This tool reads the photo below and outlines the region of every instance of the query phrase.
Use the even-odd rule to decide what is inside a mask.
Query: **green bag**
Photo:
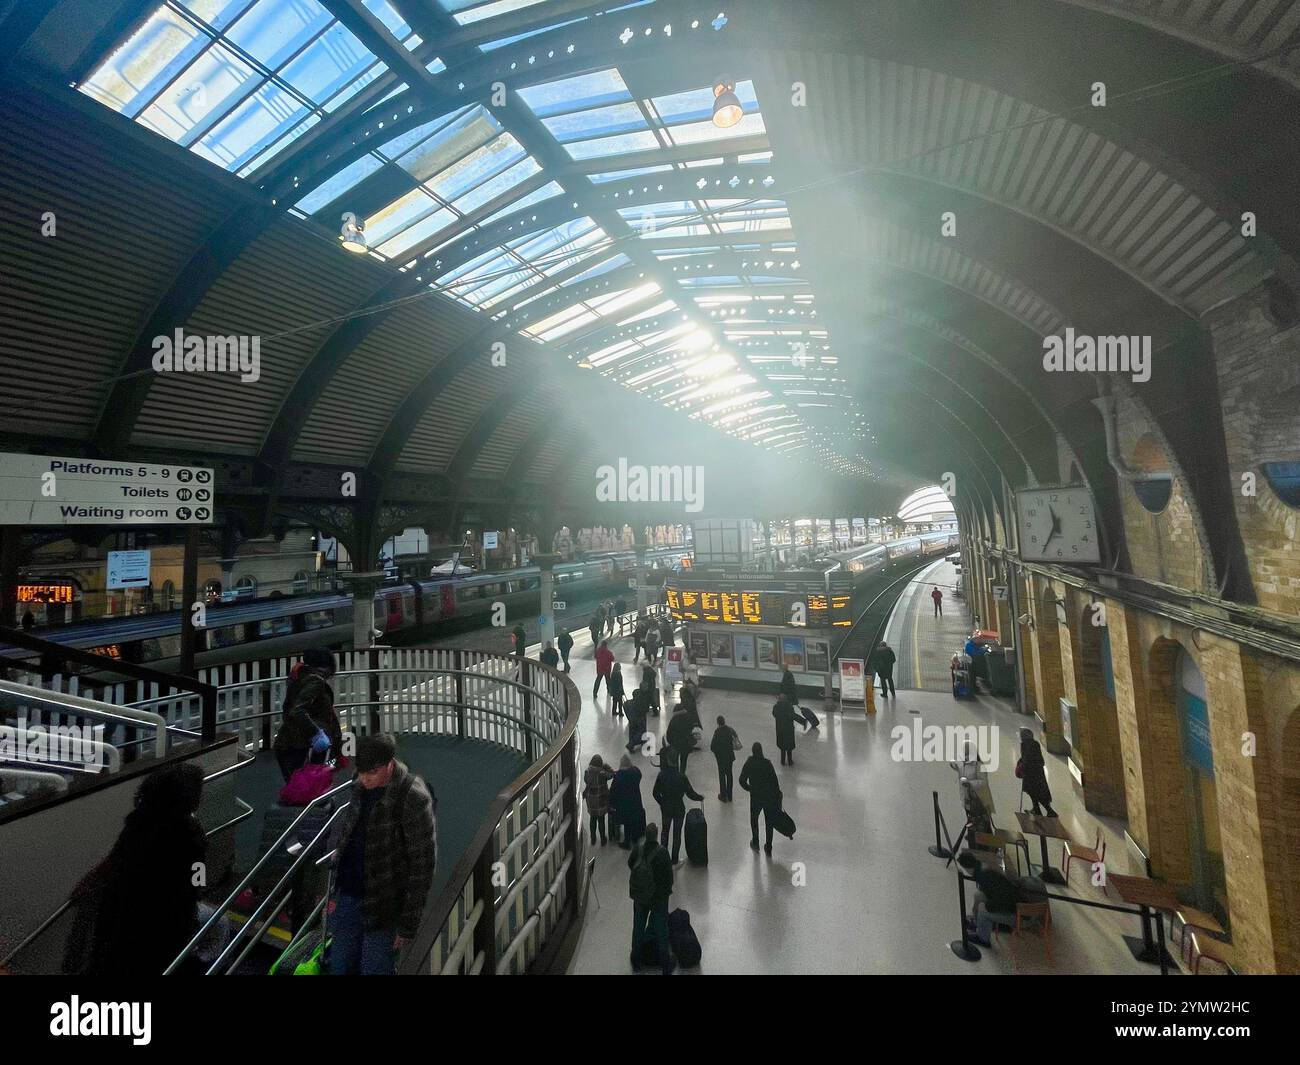
[[[313,937],[302,939],[289,945],[269,970],[269,975],[315,976],[325,974],[324,956],[331,943],[329,937],[322,940]],[[311,951],[304,958],[304,951]]]

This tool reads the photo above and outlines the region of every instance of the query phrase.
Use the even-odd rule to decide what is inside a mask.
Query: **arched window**
[[[175,589],[174,582],[169,579],[163,582],[160,592],[160,608],[163,610],[170,610],[175,608]]]
[[[1204,678],[1193,657],[1184,650],[1179,650],[1176,672],[1176,705],[1180,727],[1183,765],[1187,783],[1188,818],[1194,888],[1198,906],[1223,918],[1227,910],[1226,883],[1221,839],[1211,731],[1206,688]]]
[[[293,576],[291,589],[293,595],[305,593],[308,589],[309,581],[309,574],[304,570],[299,570]]]
[[[246,575],[237,580],[235,586],[236,599],[252,599],[256,597],[257,585],[256,578]]]
[[[1282,502],[1293,508],[1300,508],[1300,462],[1266,462],[1262,464],[1262,469],[1270,487]]]

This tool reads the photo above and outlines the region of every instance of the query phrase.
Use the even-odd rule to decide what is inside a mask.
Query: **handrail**
[[[51,784],[64,793],[69,789],[70,784],[67,778],[58,773],[42,770],[22,769],[5,766],[0,766],[0,776],[13,776],[34,781],[39,784]]]
[[[332,788],[304,806],[300,812],[230,893],[166,969],[162,975],[171,975],[198,945],[244,890],[248,888],[265,865],[313,808],[345,790],[353,787],[353,781],[349,780]],[[304,847],[291,866],[291,870],[296,868],[297,863],[309,848]],[[228,951],[224,951],[213,966],[222,960]]]
[[[57,655],[61,661],[74,662],[88,666],[95,670],[127,676],[135,680],[162,685],[199,695],[202,703],[203,742],[212,742],[215,738],[216,687],[179,674],[167,673],[74,648],[56,642],[33,637],[29,633],[0,625],[0,639],[12,646]]]
[[[581,706],[581,697],[570,677],[545,665],[529,660],[532,669],[544,671],[557,679],[564,688],[568,704],[565,721],[559,734],[528,768],[503,789],[489,807],[478,831],[453,868],[446,884],[430,905],[415,938],[399,963],[398,971],[414,973],[419,962],[430,955],[434,944],[497,833],[501,819],[521,794],[535,783],[574,743]],[[571,770],[576,780],[576,761]]]
[[[32,705],[45,706],[59,710],[134,726],[146,725],[155,729],[155,755],[160,757],[166,754],[166,722],[160,714],[93,700],[80,696],[17,684],[7,681],[0,680],[0,703],[7,699],[23,700]]]

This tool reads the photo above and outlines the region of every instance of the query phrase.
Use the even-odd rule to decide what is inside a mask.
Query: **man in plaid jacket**
[[[329,971],[337,975],[392,975],[397,954],[417,932],[433,878],[436,861],[436,804],[424,782],[396,758],[393,737],[379,734],[358,739],[356,754],[357,774],[349,804],[336,823],[333,844],[336,854],[335,897],[331,904],[328,928],[332,941],[329,953]]]

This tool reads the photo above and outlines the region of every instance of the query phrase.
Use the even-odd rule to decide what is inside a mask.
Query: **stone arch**
[[[1083,793],[1085,808],[1094,813],[1123,818],[1127,816],[1123,763],[1117,707],[1113,692],[1113,680],[1108,686],[1108,660],[1109,636],[1104,605],[1094,602],[1082,592],[1072,589],[1067,593],[1070,600],[1070,655],[1078,715],[1073,730],[1076,762],[1084,772]]]
[[[1143,773],[1147,806],[1148,854],[1154,875],[1178,883],[1187,883],[1192,879],[1190,827],[1188,813],[1189,799],[1182,764],[1182,742],[1177,707],[1178,680],[1177,673],[1180,652],[1195,654],[1178,640],[1163,636],[1156,639],[1146,653],[1147,699],[1137,707],[1143,755]]]

